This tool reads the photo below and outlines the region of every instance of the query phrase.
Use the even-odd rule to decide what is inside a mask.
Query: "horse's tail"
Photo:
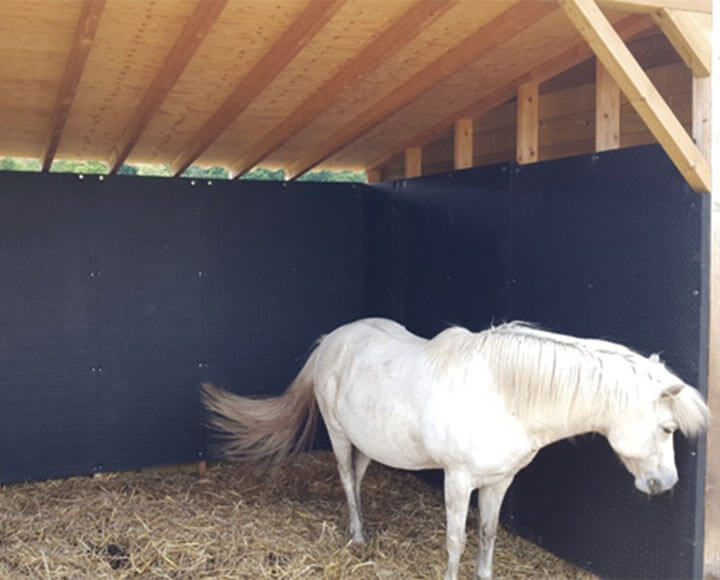
[[[313,388],[314,367],[317,356],[316,349],[283,395],[264,399],[243,397],[226,391],[208,383],[202,384],[202,397],[204,404],[212,413],[210,426],[221,433],[221,441],[214,449],[221,458],[241,460],[252,460],[269,459],[276,463],[288,456],[308,449],[312,444],[317,424],[318,411]]]

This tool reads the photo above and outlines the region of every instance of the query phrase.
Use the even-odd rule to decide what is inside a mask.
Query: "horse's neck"
[[[525,420],[526,431],[533,444],[537,449],[566,438],[575,436],[590,432],[606,433],[611,418],[595,409],[586,409],[582,411],[572,411],[568,413],[559,413],[554,409],[549,407],[531,410]]]

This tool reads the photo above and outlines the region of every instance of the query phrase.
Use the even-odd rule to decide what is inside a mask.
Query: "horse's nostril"
[[[660,492],[661,488],[661,484],[660,484],[659,480],[658,480],[654,478],[649,478],[648,481],[648,486],[652,494],[656,494]]]

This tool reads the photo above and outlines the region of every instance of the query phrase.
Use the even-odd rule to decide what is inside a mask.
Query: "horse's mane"
[[[429,355],[437,372],[449,372],[454,365],[472,364],[472,358],[480,355],[489,368],[496,389],[506,402],[509,411],[520,417],[530,417],[542,420],[538,413],[551,412],[556,416],[569,418],[574,412],[589,415],[620,415],[636,405],[656,400],[663,389],[674,384],[683,385],[683,381],[668,371],[657,357],[648,358],[622,345],[603,340],[579,338],[545,331],[523,322],[510,322],[474,334],[457,327],[446,330],[428,343]],[[687,435],[693,435],[702,430],[707,419],[706,407],[696,389],[689,388],[680,396],[673,399],[674,415],[680,429]]]

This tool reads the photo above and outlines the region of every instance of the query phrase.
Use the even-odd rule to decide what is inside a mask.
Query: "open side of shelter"
[[[38,158],[47,173],[56,159],[97,159],[107,163],[109,175],[101,178],[19,174],[0,175],[4,325],[2,398],[6,432],[0,440],[0,480],[9,481],[204,459],[207,448],[193,386],[206,377],[243,392],[276,392],[292,376],[312,340],[335,325],[364,314],[389,314],[427,335],[447,322],[479,327],[502,317],[522,317],[575,334],[610,336],[644,351],[667,346],[672,366],[708,393],[710,407],[719,416],[720,326],[716,304],[720,304],[720,209],[710,192],[710,87],[712,6],[711,0],[402,0],[160,1],[132,6],[118,0],[7,0],[0,29],[0,155]],[[633,527],[655,516],[665,528],[681,520],[675,550],[661,533],[615,565],[589,555],[606,532],[581,543],[573,518],[565,525],[527,502],[548,465],[562,463],[572,452],[554,450],[518,482],[507,508],[517,530],[552,547],[589,568],[611,576],[664,574],[651,563],[658,553],[673,554],[681,575],[720,574],[719,426],[713,425],[708,438],[710,453],[682,444],[677,453],[688,485],[675,495],[676,507],[625,504]],[[124,163],[167,163],[176,177],[192,164],[226,166],[236,179],[259,165],[283,169],[291,182],[313,168],[365,169],[371,186],[237,183],[114,177]],[[615,471],[607,480],[586,464],[572,484],[605,496],[588,474],[597,475],[611,493],[628,500]],[[587,520],[592,505],[603,513],[597,530],[609,530],[612,519],[592,497],[563,490]],[[469,271],[493,273],[481,283]]]

